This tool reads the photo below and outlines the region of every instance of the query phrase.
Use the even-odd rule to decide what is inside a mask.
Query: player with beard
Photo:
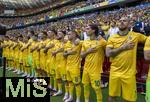
[[[137,47],[138,43],[145,43],[147,37],[139,33],[134,33],[136,32],[129,31],[129,20],[126,18],[121,18],[118,23],[119,30],[118,34],[116,34],[109,38],[107,44],[106,49],[106,53],[107,57],[110,57],[111,65],[110,69],[109,86],[109,102],[115,102],[115,97],[123,95],[122,96],[124,102],[136,102],[137,98],[136,81],[136,57]]]

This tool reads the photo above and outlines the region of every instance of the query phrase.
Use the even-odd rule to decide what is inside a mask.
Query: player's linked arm
[[[68,55],[73,55],[77,53],[78,52],[74,50],[70,50],[65,52],[67,56]]]
[[[123,49],[122,47],[116,48],[115,49],[111,47],[106,47],[106,56],[109,57],[113,57],[117,55],[124,50]]]
[[[31,47],[31,52],[32,52],[38,49],[38,45],[34,47],[32,49]]]
[[[54,47],[54,44],[49,44],[51,45],[46,46],[44,50],[44,52],[46,52],[50,49]]]
[[[106,56],[109,57],[113,57],[117,55],[123,51],[128,50],[129,50],[133,49],[135,45],[134,42],[125,42],[123,45],[117,48],[115,48],[114,49],[113,44],[108,43],[106,49]]]

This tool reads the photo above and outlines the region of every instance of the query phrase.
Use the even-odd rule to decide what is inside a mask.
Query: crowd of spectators
[[[91,4],[97,3],[104,2],[104,0],[95,0],[95,2],[92,0],[93,1],[88,0],[87,1],[83,1],[70,5],[57,9],[49,11],[48,12],[39,14],[35,16],[20,18],[5,18],[7,19],[3,18],[0,18],[0,22],[2,22],[4,24],[9,25],[9,27],[20,26],[18,25],[23,25],[31,23],[35,23],[36,22],[50,19],[50,18],[62,16],[66,13],[68,13],[74,10],[76,10],[90,5]],[[38,10],[33,10],[29,9],[31,10],[24,10],[23,12],[28,12],[32,13]],[[21,14],[22,14],[21,12],[23,11],[18,12]],[[55,5],[57,4],[53,5],[53,6],[57,6]],[[46,9],[45,6],[44,9]],[[65,2],[67,2],[66,0]],[[24,14],[26,13],[22,13]],[[43,11],[43,8],[42,9]]]
[[[89,24],[93,23],[98,25],[100,29],[100,34],[106,38],[106,39],[114,34],[118,31],[117,22],[118,21],[120,17],[128,17],[128,18],[130,21],[130,29],[134,31],[142,33],[146,35],[150,35],[150,19],[149,17],[150,15],[148,11],[150,9],[149,4],[142,4],[134,7],[122,8],[110,11],[97,12],[76,17],[70,19],[70,18],[65,19],[55,22],[47,23],[43,25],[39,25],[30,27],[23,29],[10,31],[9,33],[12,34],[17,34],[15,33],[21,34],[28,33],[26,32],[30,30],[34,30],[38,33],[39,33],[44,30],[48,31],[48,30],[52,29],[59,30],[64,30],[66,31],[70,29],[75,29],[79,35],[82,39],[86,39],[88,38],[85,33],[84,30],[88,23]],[[21,19],[17,21],[15,22],[20,22]]]

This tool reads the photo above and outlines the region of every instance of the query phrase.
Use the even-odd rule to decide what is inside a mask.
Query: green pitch
[[[108,88],[103,88],[105,89],[102,89],[103,98],[103,102],[107,102],[108,96]],[[50,97],[50,102],[64,102],[62,101],[63,97],[63,94],[62,96],[52,97]],[[96,102],[96,96],[93,90],[91,89],[90,93],[91,91],[90,96],[90,102]],[[14,72],[6,71],[6,77],[20,77],[20,76],[13,73]],[[144,97],[145,96],[138,93],[138,98],[137,102],[145,102]],[[83,86],[82,88],[82,91],[81,102],[84,102],[83,90]],[[0,71],[0,77],[2,77],[3,70],[1,68]],[[117,102],[122,102],[121,98],[117,98]]]

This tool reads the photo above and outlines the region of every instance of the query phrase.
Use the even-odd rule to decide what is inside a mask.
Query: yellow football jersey
[[[64,52],[60,52],[56,54],[56,67],[59,68],[65,68],[66,64],[66,59],[63,55]],[[59,41],[59,43],[58,41],[56,45],[55,46],[55,50],[57,50],[61,48],[65,49],[64,48],[64,46],[65,44]]]
[[[23,58],[27,58],[28,54],[28,49],[24,49],[22,53],[23,53]],[[27,44],[25,43],[23,43],[23,48],[26,47]]]
[[[6,47],[7,51],[6,54],[7,52],[7,58],[10,59],[10,50],[11,40],[8,40],[7,43],[8,46]]]
[[[87,55],[85,59],[84,70],[85,70],[90,73],[93,74],[98,74],[102,72],[102,68],[105,54],[104,55],[104,50],[106,45],[106,41],[104,40],[99,40],[101,41],[95,40],[85,40],[82,45],[82,50],[83,52],[88,50],[89,48],[96,47],[97,51],[95,53],[91,53]]]
[[[148,50],[150,51],[150,36],[149,36],[146,41],[144,49],[145,51]],[[148,77],[150,77],[150,67],[149,65],[149,70]]]
[[[7,57],[8,53],[8,47],[4,47],[3,49],[3,56],[6,57]],[[8,45],[8,41],[5,40],[3,43],[4,46],[7,45]]]
[[[56,68],[56,60],[55,62],[56,58],[55,56],[51,56],[51,68],[54,69]],[[54,39],[54,40],[51,41],[55,44],[54,46],[51,50],[51,52],[56,50],[57,48],[57,44],[59,44],[59,41]]]
[[[19,50],[18,53],[20,62],[22,62],[23,56],[23,52],[20,50],[23,46],[23,42],[21,41],[18,42],[19,46]]]
[[[138,42],[144,43],[146,41],[147,37],[139,33],[131,32],[131,31],[125,36],[121,36],[118,34],[116,34],[109,38],[107,43],[107,47],[116,48],[117,48],[121,47],[124,43],[129,42],[133,42],[135,45],[133,49],[128,50],[120,52],[119,54],[114,57],[110,57],[111,62],[111,66],[110,73],[111,75],[120,76],[125,75],[123,76],[134,75],[136,74],[136,55]]]
[[[27,44],[27,46],[30,42],[32,45],[33,39],[29,39]],[[28,54],[30,54],[31,46],[30,46],[26,49],[28,49]]]
[[[73,55],[69,55],[67,58],[67,69],[72,69],[77,68],[78,70],[81,66],[81,59],[80,54],[82,46],[82,45],[81,41],[78,45],[76,45],[68,41],[68,43],[66,45],[66,51],[73,50],[71,51],[76,51],[77,53]],[[69,43],[70,43],[70,44],[69,45]]]
[[[40,58],[42,59],[46,59],[47,56],[45,56],[46,54],[44,52],[45,47],[43,48],[41,48],[40,51]],[[41,41],[39,46],[41,47],[42,46],[46,46],[49,41],[50,40],[44,40],[46,41]]]
[[[34,59],[38,59],[39,57],[39,52],[36,50],[35,49],[32,53],[33,60]],[[33,41],[31,45],[31,49],[35,47],[38,47],[39,45],[40,44],[36,41]]]
[[[10,54],[11,58],[14,58],[15,54],[14,56],[14,51],[13,47],[15,44],[15,42],[13,41],[11,42],[12,46],[10,48]]]
[[[14,55],[16,55],[14,57],[18,59],[19,57],[19,44],[16,42],[14,42],[14,46],[16,46],[13,51],[14,51]]]

